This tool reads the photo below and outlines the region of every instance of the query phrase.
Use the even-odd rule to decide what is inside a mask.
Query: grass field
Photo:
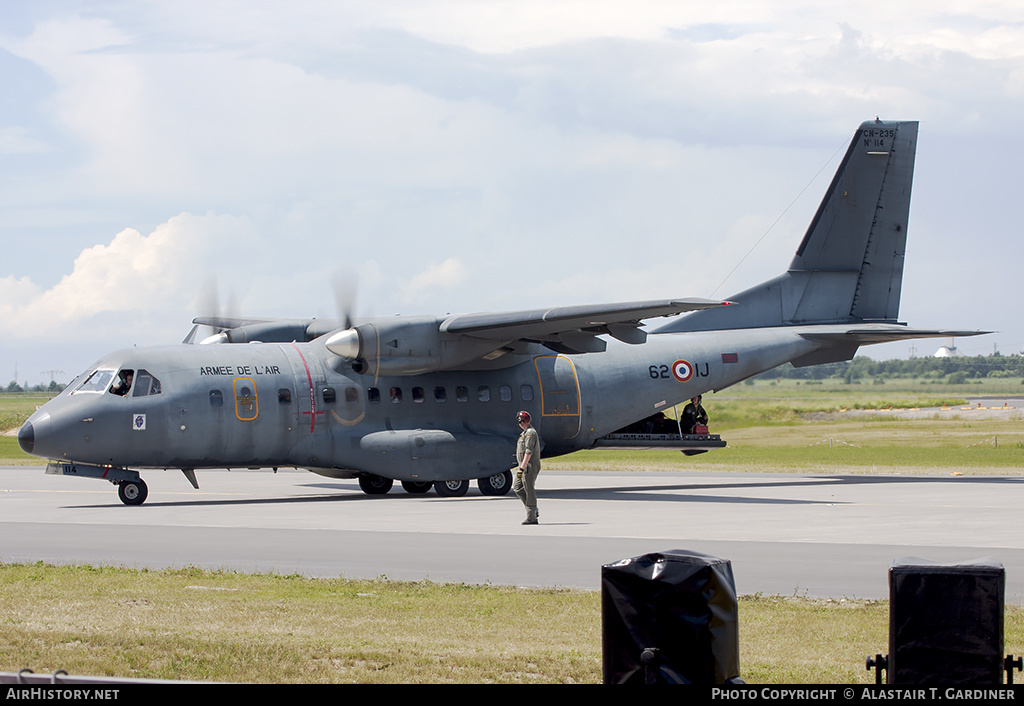
[[[600,596],[596,592],[396,582],[253,575],[190,570],[153,572],[91,567],[54,567],[39,565],[0,565],[0,671],[64,669],[74,674],[219,681],[390,683],[597,683],[601,681]],[[882,385],[811,385],[787,381],[740,386],[705,398],[713,426],[729,443],[728,448],[680,460],[678,452],[594,450],[546,461],[545,468],[562,469],[829,473],[900,473],[1021,475],[1024,470],[1024,423],[1018,415],[997,418],[959,409],[967,395],[999,394],[986,386]],[[739,605],[741,676],[750,683],[873,683],[864,665],[865,656],[887,652],[888,608],[887,601],[819,601],[798,597],[744,596]],[[15,430],[43,399],[0,396],[0,431]],[[1024,654],[1024,607],[1005,607],[1005,653]],[[0,465],[42,463],[22,452],[14,436],[0,436]],[[950,409],[936,413],[899,415],[889,411],[943,406]],[[1022,394],[1020,383],[1002,380],[1001,394]]]
[[[41,674],[63,669],[72,674],[185,680],[288,683],[601,683],[602,677],[600,593],[574,590],[538,590],[425,582],[359,581],[185,570],[151,572],[108,568],[57,567],[36,565],[0,565],[0,672],[28,667]],[[865,666],[865,656],[888,652],[888,607],[886,601],[821,601],[795,597],[745,596],[739,602],[740,672],[747,683],[874,683]],[[1006,606],[1005,653],[1024,653],[1024,608]]]

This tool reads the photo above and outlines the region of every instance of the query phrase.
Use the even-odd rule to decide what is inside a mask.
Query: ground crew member
[[[539,514],[535,489],[535,483],[540,471],[540,440],[538,432],[531,425],[531,415],[525,411],[520,411],[517,415],[517,421],[522,431],[518,440],[516,453],[517,465],[514,469],[515,477],[512,488],[526,508],[527,514],[526,520],[521,524],[528,525],[538,524]]]
[[[682,434],[692,434],[694,426],[699,424],[706,426],[708,423],[708,416],[701,403],[702,398],[700,394],[691,399],[690,403],[686,405],[681,416],[680,424],[682,429]]]

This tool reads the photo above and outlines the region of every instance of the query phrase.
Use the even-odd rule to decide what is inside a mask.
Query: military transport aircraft
[[[698,394],[721,389],[787,362],[802,366],[852,359],[861,345],[915,338],[975,335],[980,332],[912,329],[897,321],[918,123],[875,120],[860,125],[786,273],[724,300],[682,299],[445,316],[388,316],[361,320],[198,318],[192,322],[217,331],[200,345],[136,348],[113,353],[96,363],[26,421],[17,436],[24,451],[51,460],[46,472],[106,479],[118,486],[122,503],[140,505],[148,490],[137,469],[180,469],[197,489],[195,469],[300,467],[333,478],[357,478],[366,494],[387,493],[397,479],[407,492],[462,496],[474,479],[484,495],[507,493],[518,431],[516,411],[529,411],[542,438],[545,458],[607,444],[611,434]],[[665,326],[647,332],[644,320],[674,316]],[[678,435],[669,445],[692,450],[693,440]],[[615,444],[649,444],[619,435]]]

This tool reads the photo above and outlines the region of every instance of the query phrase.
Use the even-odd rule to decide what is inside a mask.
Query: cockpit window
[[[134,381],[134,388],[132,394],[133,397],[140,397],[160,394],[162,390],[160,381],[144,369],[140,369]]]
[[[84,381],[74,390],[72,394],[87,392],[99,393],[106,391],[114,375],[115,371],[110,369],[99,369],[87,376]]]
[[[134,371],[129,369],[125,369],[118,372],[117,376],[109,391],[113,394],[121,396],[126,396],[131,388],[133,383],[134,375]]]

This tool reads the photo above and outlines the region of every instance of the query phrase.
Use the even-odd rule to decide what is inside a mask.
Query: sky
[[[900,319],[916,327],[997,331],[954,342],[966,355],[1022,353],[1024,342],[1020,276],[1024,255],[1017,192],[1024,153],[1024,5],[1014,0],[819,3],[815,0],[636,0],[632,2],[527,0],[263,1],[0,1],[0,381],[66,382],[113,349],[180,343],[196,315],[336,316],[332,279],[344,276],[355,290],[358,316],[463,313],[676,297],[725,297],[785,271],[857,125],[873,118],[920,120]],[[874,359],[929,355],[948,339],[861,348]]]

